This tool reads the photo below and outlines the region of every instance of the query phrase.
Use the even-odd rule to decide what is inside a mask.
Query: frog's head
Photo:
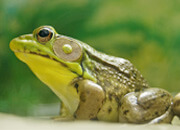
[[[67,107],[69,109],[70,113],[74,113],[78,106],[79,102],[79,95],[76,89],[72,84],[75,79],[79,77],[88,78],[92,79],[92,76],[88,74],[89,73],[84,74],[84,70],[82,66],[82,63],[84,52],[81,42],[78,41],[69,37],[57,34],[54,28],[50,26],[41,26],[33,31],[33,34],[29,34],[23,35],[14,39],[10,43],[10,48],[20,60],[27,64],[37,77],[52,89],[56,95],[60,98]]]

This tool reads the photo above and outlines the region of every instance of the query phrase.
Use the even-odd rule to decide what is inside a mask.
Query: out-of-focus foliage
[[[113,55],[129,59],[142,73],[152,87],[159,87],[175,93],[180,92],[180,19],[180,0],[150,0],[152,1],[138,0],[134,1],[130,0],[72,0],[1,0],[0,3],[0,111],[14,113],[20,115],[26,115],[30,114],[29,109],[34,105],[42,103],[54,103],[60,100],[42,83],[36,78],[27,66],[16,58],[9,48],[9,43],[11,39],[22,34],[30,33],[37,27],[43,25],[52,25],[56,29],[58,33],[70,36],[78,39],[87,43],[100,51]]]

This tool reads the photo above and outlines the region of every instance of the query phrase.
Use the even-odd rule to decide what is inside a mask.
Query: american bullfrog
[[[174,116],[175,115],[180,116],[180,94],[173,98],[166,90],[155,88],[150,88],[148,84],[139,71],[135,68],[131,62],[125,59],[107,55],[97,51],[88,45],[80,41],[57,33],[53,27],[49,26],[41,26],[33,31],[33,34],[29,34],[23,35],[14,39],[10,42],[10,47],[18,59],[27,64],[34,74],[54,92],[59,97],[62,102],[61,107],[60,118],[65,119],[94,120],[108,121],[113,122],[138,123],[170,123]]]

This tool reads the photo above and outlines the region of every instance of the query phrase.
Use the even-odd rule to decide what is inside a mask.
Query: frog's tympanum
[[[88,45],[78,40],[57,33],[53,27],[49,26],[41,26],[33,31],[33,34],[23,35],[10,41],[10,48],[20,60],[27,64],[34,74],[54,92],[59,97],[62,102],[61,106],[61,110],[59,118],[66,119],[95,120],[108,121],[115,122],[136,123],[170,123],[175,115],[180,116],[180,94],[173,98],[166,90],[155,88],[150,88],[146,81],[141,74],[128,60],[104,54],[97,51]]]

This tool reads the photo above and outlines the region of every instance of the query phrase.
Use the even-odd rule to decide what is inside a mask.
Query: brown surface
[[[74,121],[64,122],[56,121],[45,119],[29,118],[25,118],[12,115],[4,114],[0,113],[0,130],[43,130],[64,130],[62,129],[69,130],[91,130],[95,129],[102,130],[100,129],[106,130],[110,129],[117,130],[153,130],[171,130],[169,129],[176,130],[180,130],[180,120],[177,119],[179,118],[175,118],[173,121],[173,125],[168,124],[150,125],[136,125],[128,124],[112,123],[93,121]]]

